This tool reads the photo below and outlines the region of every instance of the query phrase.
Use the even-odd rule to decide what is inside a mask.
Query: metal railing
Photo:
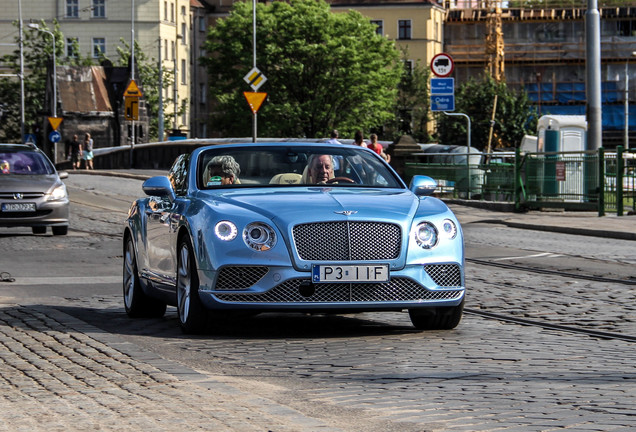
[[[449,157],[448,153],[431,153],[414,155],[405,159],[405,178],[408,182],[412,176],[418,174],[428,175],[438,181],[440,194],[447,197],[500,202],[514,203],[517,210],[548,208],[562,208],[568,210],[598,211],[599,215],[604,215],[606,211],[622,215],[626,208],[636,208],[636,151],[624,152],[620,146],[616,152],[594,151],[553,152],[498,152],[487,154],[470,154],[470,164],[465,154],[453,154],[453,163],[434,161]]]

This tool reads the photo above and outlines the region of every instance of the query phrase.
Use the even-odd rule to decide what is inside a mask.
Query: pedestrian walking
[[[94,169],[93,164],[93,157],[94,159],[93,150],[94,141],[91,137],[90,133],[86,133],[83,144],[83,152],[84,154],[83,159],[85,162],[85,168],[90,170]]]
[[[71,160],[73,170],[80,168],[80,159],[83,154],[82,145],[80,142],[77,134],[74,134],[72,140],[68,141],[66,152],[67,152],[66,157]]]

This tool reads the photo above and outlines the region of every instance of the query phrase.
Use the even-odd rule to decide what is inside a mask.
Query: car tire
[[[409,309],[409,316],[414,327],[420,330],[447,330],[454,329],[460,322],[463,314],[464,300],[457,306],[451,307],[443,307],[415,309]]]
[[[52,230],[53,235],[67,235],[68,231],[68,226],[54,226],[53,225]]]
[[[166,308],[166,303],[150,297],[143,292],[139,278],[136,261],[134,244],[130,236],[126,236],[123,265],[123,290],[124,304],[126,312],[129,317],[137,318],[141,317],[150,318],[160,318],[165,314]]]
[[[33,227],[32,228],[32,233],[35,234],[46,234],[47,229],[46,226],[35,226]]]
[[[204,331],[208,320],[208,314],[199,297],[199,284],[198,275],[196,269],[196,261],[194,258],[193,249],[187,237],[183,237],[179,242],[178,253],[177,276],[177,309],[180,326],[183,332],[187,334],[197,334]]]

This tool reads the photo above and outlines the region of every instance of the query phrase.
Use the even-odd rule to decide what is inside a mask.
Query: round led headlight
[[[438,231],[432,223],[428,222],[422,222],[416,226],[413,232],[414,238],[417,244],[421,247],[425,249],[429,249],[434,247],[437,243],[438,239]]]
[[[257,251],[265,251],[271,249],[275,245],[277,240],[275,231],[269,225],[259,222],[254,222],[247,225],[243,231],[243,238],[247,246]]]
[[[442,228],[445,236],[449,239],[453,240],[456,236],[458,231],[456,225],[453,221],[449,219],[445,219],[442,224]]]
[[[215,226],[214,231],[217,237],[221,240],[226,241],[230,241],[236,238],[238,232],[237,228],[235,224],[229,221],[219,221]]]

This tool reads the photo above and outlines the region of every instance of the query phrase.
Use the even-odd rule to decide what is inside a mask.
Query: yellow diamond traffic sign
[[[267,79],[258,68],[254,67],[243,79],[252,87],[254,91],[257,91],[263,83],[264,84],[267,80]]]

